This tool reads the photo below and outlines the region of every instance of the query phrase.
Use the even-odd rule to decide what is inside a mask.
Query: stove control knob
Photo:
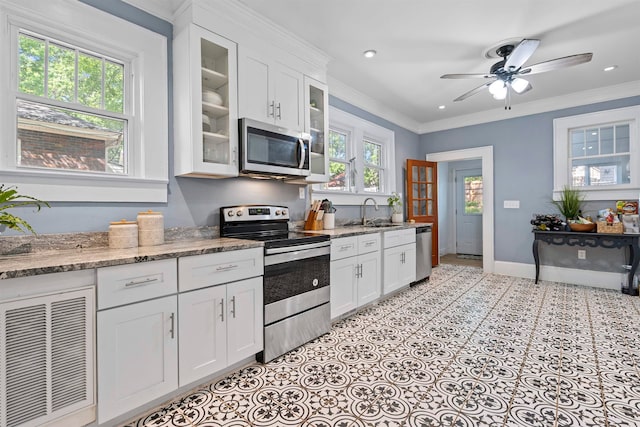
[[[239,210],[236,212],[236,217],[237,215],[239,217],[243,215],[243,211],[241,210]]]
[[[278,216],[282,214],[283,212],[280,210],[276,210],[275,213],[276,216]]]
[[[234,212],[230,210],[228,211],[227,212],[227,216],[232,217],[234,216]]]
[[[281,211],[281,215],[283,216],[287,216],[288,213],[286,209],[284,209]]]

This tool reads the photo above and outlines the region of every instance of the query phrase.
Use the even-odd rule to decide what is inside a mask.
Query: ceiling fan
[[[444,79],[463,79],[470,78],[491,79],[487,82],[465,93],[454,100],[454,102],[463,100],[487,88],[495,99],[505,100],[505,109],[511,109],[510,100],[512,90],[517,94],[522,94],[532,89],[531,84],[521,76],[531,75],[588,62],[592,59],[593,53],[584,53],[562,57],[528,66],[523,65],[533,54],[541,41],[536,39],[524,39],[516,46],[508,43],[497,48],[495,52],[502,59],[491,67],[489,73],[481,74],[445,74],[440,77]]]

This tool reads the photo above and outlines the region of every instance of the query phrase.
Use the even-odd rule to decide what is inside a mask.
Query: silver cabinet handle
[[[143,280],[135,281],[131,281],[127,283],[125,283],[125,287],[137,286],[138,285],[143,285],[158,281],[160,279],[156,278],[150,278],[150,277]]]
[[[340,251],[345,251],[353,247],[353,245],[343,245],[340,247]]]
[[[236,319],[236,308],[235,301],[235,297],[234,295],[231,299],[231,303],[232,307],[231,309],[231,313],[234,319],[235,317]]]
[[[231,164],[235,165],[236,163],[237,165],[237,149],[235,146],[232,151]]]
[[[273,101],[269,104],[268,108],[271,112],[269,113],[268,111],[268,116],[275,117],[275,101]]]
[[[376,241],[369,241],[365,242],[365,247],[369,247],[375,244]]]
[[[216,268],[216,271],[220,272],[223,271],[228,271],[233,269],[238,268],[238,265],[232,264],[231,264],[224,266],[220,266]]]
[[[224,322],[224,299],[221,299],[220,302],[221,310],[220,308],[220,313],[221,321]]]
[[[281,105],[282,104],[278,103],[277,108],[278,114],[277,112],[277,117],[280,121],[281,119]]]
[[[175,337],[175,313],[171,313],[170,318],[171,324],[170,329],[170,333],[171,339],[174,339]]]

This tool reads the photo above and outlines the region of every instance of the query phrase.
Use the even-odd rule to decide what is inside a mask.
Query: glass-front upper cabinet
[[[311,175],[305,179],[307,183],[320,183],[329,181],[329,164],[328,141],[328,89],[326,85],[305,75],[305,131],[311,135],[310,153],[311,169]]]
[[[174,38],[173,48],[174,60],[174,116],[175,120],[174,157],[175,176],[218,177],[233,177],[238,175],[237,78],[237,47],[235,43],[191,23]]]

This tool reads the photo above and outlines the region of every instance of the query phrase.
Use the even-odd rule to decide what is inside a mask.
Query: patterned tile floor
[[[481,269],[454,265],[442,265],[434,269],[430,281],[420,284],[334,325],[330,333],[265,365],[255,364],[215,383],[205,386],[157,411],[129,424],[134,426],[429,426],[640,426],[640,299],[612,291],[548,282],[535,285],[532,280],[483,274]]]

